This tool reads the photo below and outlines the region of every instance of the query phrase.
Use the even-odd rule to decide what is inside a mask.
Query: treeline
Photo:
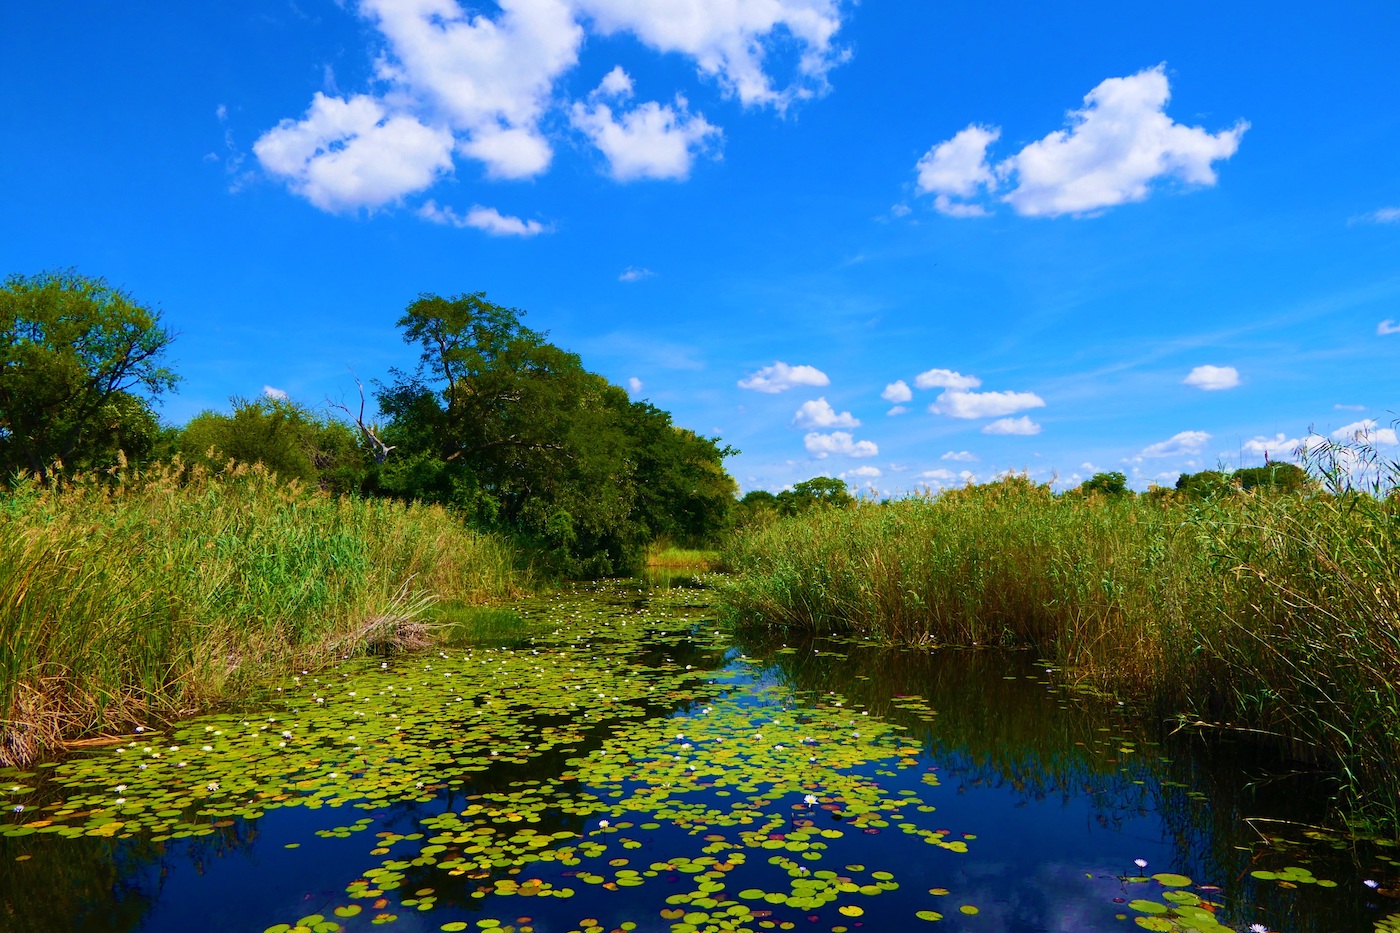
[[[728,525],[737,486],[722,465],[731,448],[673,424],[670,415],[585,369],[577,357],[521,323],[522,312],[491,303],[483,293],[418,297],[397,321],[405,340],[419,350],[418,365],[372,387],[383,422],[366,421],[363,386],[355,406],[312,407],[286,398],[232,399],[232,411],[204,411],[182,427],[159,424],[152,401],[175,387],[179,378],[163,360],[173,337],[154,311],[100,280],[63,272],[9,277],[0,293],[0,474],[9,482],[26,473],[44,482],[125,463],[144,467],[176,459],[220,471],[230,463],[262,464],[282,479],[332,493],[444,505],[474,530],[508,534],[536,568],[554,576],[595,576],[635,570],[648,543],[661,537],[686,545],[711,544]]]

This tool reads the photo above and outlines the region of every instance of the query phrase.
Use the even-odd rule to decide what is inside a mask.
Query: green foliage
[[[341,422],[320,416],[307,408],[289,400],[268,398],[255,400],[234,398],[230,415],[206,410],[191,420],[177,436],[186,461],[217,469],[229,460],[249,464],[260,463],[285,480],[294,480],[340,494],[357,491],[368,473],[371,459],[352,429]]]
[[[1206,499],[1230,494],[1235,488],[1227,472],[1208,470],[1192,474],[1183,473],[1176,481],[1175,488],[1189,498]]]
[[[0,289],[0,477],[7,479],[23,469],[45,480],[57,462],[68,470],[103,468],[118,462],[120,451],[137,460],[152,453],[160,428],[140,394],[153,397],[173,388],[177,378],[161,361],[173,336],[159,324],[159,313],[99,280],[68,271],[31,276],[11,275]]]
[[[1084,494],[1096,493],[1111,496],[1118,496],[1128,493],[1127,476],[1121,472],[1097,472],[1090,478],[1086,480],[1078,487],[1078,491]]]
[[[509,550],[499,539],[470,532],[441,508],[329,495],[288,486],[262,467],[237,466],[219,475],[176,463],[143,475],[123,473],[44,487],[29,478],[0,499],[0,761],[25,760],[63,738],[170,715],[237,696],[293,665],[306,666],[412,634],[415,619],[433,598],[473,604],[514,595],[520,587]]]
[[[1081,683],[1202,719],[1279,736],[1339,765],[1353,799],[1395,801],[1400,777],[1391,764],[1400,757],[1400,497],[1347,491],[1329,494],[1262,487],[1203,497],[1053,496],[1048,488],[1014,476],[1001,482],[890,502],[808,512],[744,531],[725,549],[724,562],[737,573],[725,596],[738,613],[775,623],[822,630],[847,628],[900,643],[1004,644],[1034,647]],[[1400,476],[1400,463],[1381,464],[1391,482]],[[1355,463],[1358,458],[1333,451],[1333,461]]]
[[[776,503],[779,510],[783,515],[794,515],[801,514],[819,505],[845,509],[856,502],[849,492],[847,485],[843,480],[831,477],[817,476],[796,484],[791,489],[780,492],[776,497]]]
[[[1238,469],[1231,474],[1231,479],[1245,490],[1264,488],[1292,492],[1304,491],[1313,483],[1306,471],[1291,463],[1273,462],[1259,467]]]
[[[406,341],[420,345],[420,362],[414,373],[393,372],[394,381],[378,392],[380,408],[390,418],[381,436],[395,448],[368,487],[380,493],[450,505],[479,527],[509,531],[551,572],[569,576],[592,576],[636,570],[647,542],[659,536],[694,544],[713,537],[725,526],[735,487],[721,464],[731,450],[671,424],[670,415],[645,403],[632,403],[623,390],[584,369],[578,357],[557,347],[519,322],[521,312],[489,303],[481,292],[448,298],[425,294],[411,304],[399,321]]]

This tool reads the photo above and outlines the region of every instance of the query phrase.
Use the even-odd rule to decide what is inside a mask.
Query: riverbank
[[[24,763],[66,743],[182,716],[237,697],[279,674],[355,653],[432,643],[431,608],[436,601],[475,606],[517,596],[526,588],[507,542],[471,532],[441,507],[323,495],[278,481],[262,467],[233,467],[219,475],[175,465],[138,476],[91,478],[54,490],[23,482],[0,501],[0,764]]]
[[[1297,754],[1338,768],[1342,796],[1393,821],[1400,778],[1392,763],[1400,758],[1400,501],[1393,497],[1240,493],[1211,500],[1184,501],[1170,497],[1059,496],[1020,477],[997,483],[845,509],[820,509],[750,530],[734,539],[722,556],[734,573],[724,597],[737,617],[820,632],[849,630],[896,644],[1010,645],[1035,647],[1077,684],[1207,726],[1264,734]]]

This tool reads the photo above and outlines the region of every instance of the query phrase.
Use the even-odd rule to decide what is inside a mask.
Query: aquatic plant
[[[219,474],[176,464],[142,475],[118,472],[45,488],[31,481],[18,483],[0,502],[0,762],[25,762],[58,743],[148,721],[159,721],[246,693],[290,667],[312,667],[371,647],[425,643],[421,616],[434,598],[481,602],[518,593],[520,582],[504,542],[472,533],[442,509],[327,496],[283,483],[262,467],[233,466]]]

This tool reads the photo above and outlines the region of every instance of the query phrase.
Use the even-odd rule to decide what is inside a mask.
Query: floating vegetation
[[[1004,909],[966,866],[978,856],[986,830],[959,807],[969,768],[957,755],[932,755],[930,736],[961,723],[951,705],[901,684],[870,704],[879,677],[856,681],[868,649],[850,643],[774,649],[782,663],[744,653],[726,632],[706,623],[702,597],[682,589],[647,594],[603,587],[576,597],[538,599],[515,608],[529,640],[346,663],[327,673],[300,673],[273,689],[259,709],[202,717],[165,732],[145,730],[51,766],[0,773],[0,791],[10,802],[0,841],[26,871],[53,848],[174,851],[277,825],[275,851],[311,864],[333,852],[344,867],[318,896],[257,923],[267,933],[347,933],[385,926],[441,931],[746,933],[800,929],[844,933],[939,926],[996,928]],[[1077,896],[1095,899],[1108,923],[1125,903],[1139,927],[1152,930],[1223,930],[1224,894],[1174,871],[1150,874],[1141,858],[1130,877],[1085,870]],[[1156,744],[1116,726],[1064,741],[1088,769],[1070,772],[1078,782],[1102,773],[1105,786],[1139,801]],[[1254,873],[1272,889],[1330,886],[1304,868]],[[800,665],[847,673],[848,692],[834,681],[793,678]],[[995,672],[995,683],[1045,696],[1043,681]],[[1106,882],[1126,890],[1121,899],[1105,893]]]

